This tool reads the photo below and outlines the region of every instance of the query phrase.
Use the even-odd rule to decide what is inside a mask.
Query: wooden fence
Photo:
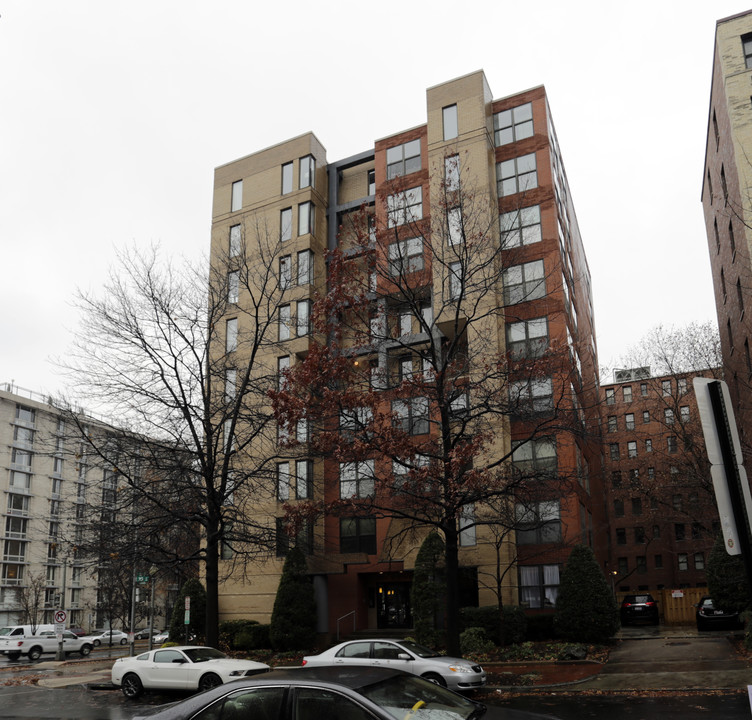
[[[682,625],[695,623],[695,604],[699,603],[701,597],[708,594],[707,588],[685,588],[681,589],[669,589],[645,591],[654,597],[657,603],[662,621],[668,624]],[[637,591],[633,593],[617,593],[617,599],[620,605],[624,596],[628,594],[641,594]]]

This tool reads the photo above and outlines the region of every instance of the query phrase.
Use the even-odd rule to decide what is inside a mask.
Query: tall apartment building
[[[30,621],[25,615],[25,608],[32,604],[35,590],[39,588],[42,611],[36,621],[52,623],[55,609],[63,608],[69,611],[68,625],[89,628],[96,624],[97,592],[97,575],[78,553],[75,544],[77,520],[86,519],[86,493],[102,484],[92,476],[88,476],[86,463],[72,461],[73,453],[65,445],[67,441],[65,421],[61,414],[42,397],[6,384],[0,388],[0,451],[4,470],[2,511],[4,518],[2,569],[0,573],[0,624],[4,625]]]
[[[379,393],[403,392],[390,406],[400,427],[418,446],[431,439],[433,407],[421,397],[404,397],[409,382],[430,382],[435,369],[427,349],[467,331],[466,374],[469,384],[482,369],[475,350],[482,343],[510,361],[509,392],[530,411],[492,420],[494,439],[484,456],[510,457],[511,472],[526,473],[531,484],[554,471],[570,480],[517,506],[516,531],[496,542],[493,523],[472,524],[481,508],[468,508],[459,523],[460,603],[495,605],[498,580],[503,602],[537,610],[554,607],[561,568],[573,543],[589,543],[605,562],[605,528],[598,414],[597,356],[589,271],[544,87],[539,87],[495,101],[482,71],[428,89],[426,123],[385,137],[355,156],[328,163],[323,145],[309,133],[221,166],[215,172],[211,255],[216,266],[231,263],[245,247],[251,269],[262,228],[265,248],[275,244],[274,268],[278,270],[280,299],[270,304],[279,315],[278,334],[255,362],[283,371],[305,361],[315,340],[310,321],[313,297],[325,294],[331,282],[327,253],[339,249],[345,257],[355,257],[358,218],[367,217],[368,233],[379,250],[367,284],[372,304],[363,337],[346,340],[343,351],[370,374],[364,382]],[[404,541],[399,520],[389,513],[373,517],[325,517],[297,538],[305,548],[318,599],[320,632],[411,626],[410,585],[421,532]],[[375,484],[405,471],[399,464],[368,457],[357,463],[306,455],[309,428],[297,428],[299,442],[293,453],[282,444],[277,449],[278,489],[255,497],[254,518],[277,530],[277,556],[260,559],[243,578],[231,574],[221,587],[220,617],[269,620],[285,553],[291,540],[280,532],[287,503],[310,499],[334,501],[372,492]],[[497,238],[493,264],[500,278],[478,301],[487,311],[471,331],[452,310],[468,287],[468,270],[483,259],[473,252],[469,210],[475,202],[474,226],[488,218],[483,237]],[[242,309],[251,301],[232,276],[227,284],[239,311],[226,316],[227,350],[239,354],[237,335],[254,330]],[[533,415],[555,413],[570,420],[578,432],[534,432]],[[548,377],[533,381],[521,375],[524,365],[546,357],[547,350],[558,350]],[[457,393],[449,411],[466,412],[469,400]],[[355,413],[339,425],[349,433],[364,419]],[[470,248],[463,266],[458,246]]]
[[[751,250],[752,230],[752,90],[752,11],[748,11],[717,21],[702,191],[702,199],[715,294],[716,307],[721,340],[725,379],[729,386],[747,466],[752,458],[752,396],[750,382],[752,378],[752,317],[750,313],[752,278]]]
[[[718,372],[683,373],[661,376],[652,376],[648,367],[615,371],[615,382],[602,388],[604,405],[606,498],[609,515],[609,572],[617,592],[651,591],[706,586],[706,563],[719,528],[718,516],[692,381],[695,376],[714,377]]]

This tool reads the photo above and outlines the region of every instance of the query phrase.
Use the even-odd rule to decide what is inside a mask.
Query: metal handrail
[[[351,615],[353,616],[353,632],[355,631],[356,621],[357,616],[356,615],[356,610],[353,610],[344,615],[337,619],[336,624],[337,628],[336,635],[337,642],[339,642],[340,636],[340,621],[346,618]]]

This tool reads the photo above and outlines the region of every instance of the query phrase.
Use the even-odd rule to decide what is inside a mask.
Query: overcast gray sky
[[[208,250],[214,167],[310,130],[323,142],[331,162],[370,148],[376,139],[425,122],[425,89],[482,68],[497,99],[540,84],[546,85],[593,280],[600,365],[611,366],[654,325],[716,319],[700,196],[716,20],[748,8],[726,0],[638,0],[631,2],[539,0],[535,2],[360,0],[270,3],[224,0],[131,0],[127,3],[97,0],[0,0],[0,228],[2,273],[0,279],[0,380],[41,392],[64,389],[48,358],[65,354],[78,319],[70,304],[76,287],[97,290],[120,247],[158,243],[169,253],[196,256]]]

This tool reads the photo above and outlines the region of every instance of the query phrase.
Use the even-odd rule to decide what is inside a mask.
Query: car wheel
[[[121,684],[121,690],[124,696],[130,699],[137,699],[143,692],[143,686],[138,676],[133,673],[128,673],[123,678]]]
[[[20,656],[20,652],[9,652],[7,653],[8,659],[13,661],[18,660]]]
[[[427,680],[443,687],[446,687],[446,682],[443,677],[435,673],[425,673],[422,677]]]
[[[101,643],[101,641],[97,639],[96,638],[93,642],[93,646],[96,647],[98,647]]]
[[[87,644],[84,644],[80,649],[80,655],[84,657],[88,656],[91,653],[92,649],[91,645]]]
[[[120,645],[126,645],[128,641],[127,640],[126,638],[122,638],[120,641]]]
[[[34,646],[28,651],[28,656],[30,660],[38,660],[42,653],[42,649],[38,646]]]
[[[222,679],[217,675],[213,673],[207,673],[200,678],[198,685],[198,690],[202,692],[216,687],[222,684]]]

